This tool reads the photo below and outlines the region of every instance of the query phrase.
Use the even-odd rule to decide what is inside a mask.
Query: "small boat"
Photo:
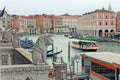
[[[26,40],[28,41],[24,40],[20,40],[20,43],[21,47],[26,48],[30,48],[34,46],[34,42],[31,40]]]
[[[47,51],[46,55],[48,56],[46,57],[53,57],[51,56],[59,54],[63,51],[62,50],[55,52],[54,53],[51,49],[51,51]]]
[[[66,37],[68,37],[70,35],[66,33],[66,34],[63,35]]]
[[[72,43],[71,47],[77,49],[79,49],[85,51],[97,51],[98,47],[95,41],[81,40],[76,39],[72,41]]]
[[[54,49],[50,49],[52,50],[48,50],[46,53],[47,58],[48,57],[53,57],[51,56],[59,54],[63,51],[62,50],[55,52],[54,53]],[[28,49],[28,50],[31,54],[33,51],[33,49]]]

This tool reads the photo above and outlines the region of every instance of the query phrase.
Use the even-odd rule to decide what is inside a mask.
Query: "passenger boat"
[[[97,51],[98,47],[95,41],[81,40],[76,39],[72,41],[72,43],[71,47],[77,49],[79,49],[85,51]]]

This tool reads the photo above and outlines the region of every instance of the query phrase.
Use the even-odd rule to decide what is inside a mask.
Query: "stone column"
[[[11,57],[10,53],[9,55],[8,53],[8,65],[11,65],[12,64],[11,59],[12,61]]]
[[[2,57],[0,53],[0,67],[2,63]]]
[[[0,80],[1,80],[1,66],[0,68]],[[0,63],[0,65],[1,65],[1,64]]]

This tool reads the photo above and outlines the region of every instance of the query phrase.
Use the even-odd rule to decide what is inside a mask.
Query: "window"
[[[100,27],[102,25],[101,21],[100,23]]]
[[[33,80],[33,78],[32,77],[28,77],[24,80]]]
[[[111,22],[111,25],[113,25],[113,22]]]
[[[7,65],[8,63],[8,56],[5,52],[3,55],[2,53],[2,59],[1,57],[2,61],[2,65]]]
[[[106,15],[106,20],[108,18]]]
[[[113,16],[110,17],[113,19]]]
[[[106,27],[108,25],[107,21],[106,23]]]

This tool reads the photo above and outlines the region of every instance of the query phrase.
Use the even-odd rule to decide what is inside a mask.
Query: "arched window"
[[[30,80],[30,78],[28,77],[24,80]]]
[[[111,22],[111,25],[113,25],[113,22]]]
[[[28,77],[24,80],[33,80],[33,78],[32,77]]]
[[[109,31],[107,30],[105,30],[105,35],[104,33],[105,38],[108,38],[108,35]]]
[[[99,34],[98,32],[100,38],[101,36],[102,38],[102,30],[99,30]]]
[[[113,19],[113,16],[110,17]]]
[[[113,30],[109,31],[112,33],[115,31]]]
[[[101,21],[99,25],[101,26],[102,25]]]
[[[107,21],[106,23],[106,27],[108,25]]]
[[[106,15],[106,20],[108,18]]]

